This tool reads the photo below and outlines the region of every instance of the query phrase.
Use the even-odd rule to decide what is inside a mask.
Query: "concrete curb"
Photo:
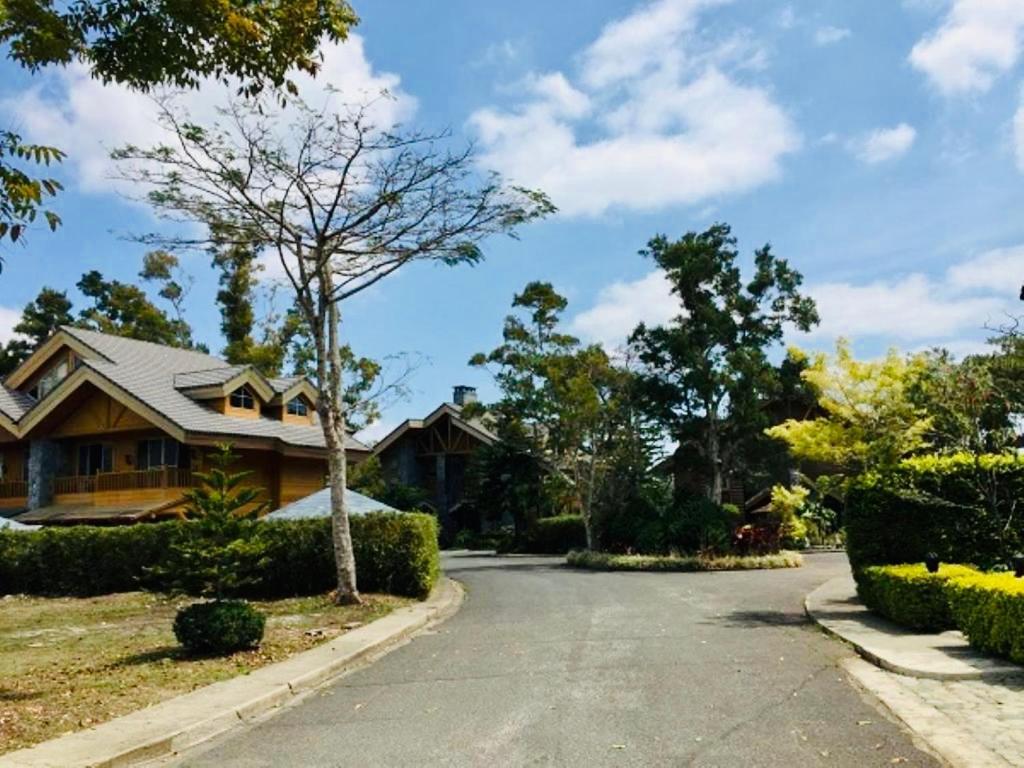
[[[121,717],[95,727],[0,756],[0,768],[119,768],[174,755],[262,715],[333,679],[369,657],[387,652],[421,629],[450,617],[458,610],[465,594],[460,584],[444,577],[426,601],[399,610],[310,650],[242,676],[214,684]]]
[[[917,634],[899,627],[873,614],[857,600],[855,585],[851,577],[843,576],[830,580],[807,595],[804,601],[805,613],[827,633],[850,645],[860,656],[880,668],[905,676],[943,681],[981,680],[994,682],[1024,679],[1024,668],[1011,663],[985,656],[974,650],[958,631],[938,634]]]

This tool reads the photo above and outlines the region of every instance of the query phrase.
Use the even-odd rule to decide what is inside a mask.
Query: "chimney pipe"
[[[453,389],[453,401],[455,405],[462,406],[477,402],[476,388],[465,385],[456,385]]]

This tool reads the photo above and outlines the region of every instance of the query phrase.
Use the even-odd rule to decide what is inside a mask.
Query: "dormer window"
[[[255,402],[254,397],[251,391],[248,387],[244,386],[237,389],[230,394],[230,405],[233,407],[247,410],[251,410],[255,409]]]
[[[41,400],[59,385],[62,380],[69,374],[69,366],[67,360],[63,360],[52,367],[44,374],[39,378],[35,385],[28,393],[32,397],[37,400]]]
[[[288,401],[286,408],[288,414],[298,416],[308,416],[308,406],[305,400],[301,397],[296,397]]]

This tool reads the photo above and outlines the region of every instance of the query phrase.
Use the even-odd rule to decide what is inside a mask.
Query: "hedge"
[[[585,525],[581,515],[561,515],[536,520],[527,531],[521,550],[525,552],[537,554],[565,554],[574,549],[583,548],[587,546]]]
[[[946,592],[948,580],[977,573],[974,569],[965,566],[941,564],[937,573],[929,573],[923,563],[891,566],[872,566],[862,569],[857,575],[857,591],[861,599],[870,609],[899,624],[915,630],[933,632],[942,631],[955,627]]]
[[[711,571],[752,570],[800,567],[803,561],[799,553],[787,551],[762,555],[707,557],[688,555],[626,555],[581,550],[570,552],[566,563],[571,567],[594,570],[613,571],[662,571],[685,572]]]
[[[1015,578],[1012,573],[974,573],[948,581],[946,592],[953,619],[972,645],[981,650],[1008,658],[1018,663],[1024,663],[1024,579]]]
[[[927,553],[934,552],[945,562],[971,563],[985,569],[1008,564],[1014,553],[1024,548],[1024,515],[1012,515],[1013,505],[1024,498],[1024,458],[1013,454],[982,456],[961,454],[943,457],[927,456],[906,460],[894,471],[883,477],[871,476],[861,478],[847,492],[845,514],[847,552],[855,570],[871,565],[923,562]]]
[[[166,592],[167,586],[153,567],[166,564],[171,545],[180,537],[193,535],[192,523],[182,521],[118,527],[91,527],[45,528],[37,532],[0,531],[0,594],[16,593],[85,596],[144,589]],[[359,589],[422,598],[429,593],[440,573],[436,518],[430,515],[380,512],[350,518]],[[244,591],[247,597],[274,597],[323,593],[336,585],[330,519],[263,522],[256,533],[268,544],[268,555],[259,568],[259,584]]]

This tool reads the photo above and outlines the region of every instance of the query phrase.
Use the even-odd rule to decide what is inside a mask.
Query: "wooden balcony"
[[[173,467],[155,469],[139,471],[102,473],[89,476],[74,476],[58,477],[54,479],[54,494],[77,494],[115,491],[152,490],[170,488],[186,488],[194,486],[192,470]]]
[[[10,480],[0,482],[0,499],[22,498],[27,497],[28,491],[28,485],[27,481],[21,480]]]

